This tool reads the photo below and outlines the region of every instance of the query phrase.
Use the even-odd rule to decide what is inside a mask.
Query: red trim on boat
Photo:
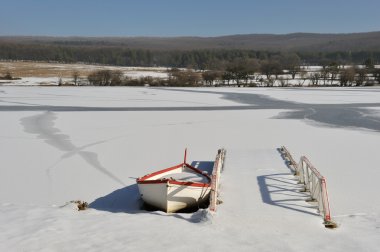
[[[211,179],[209,175],[207,174],[205,174],[200,170],[186,163],[183,163],[172,167],[161,170],[150,174],[144,175],[144,176],[137,179],[136,181],[139,182],[144,181],[154,176],[165,173],[172,170],[182,167],[184,165],[188,168],[199,174],[203,175],[204,176],[209,180],[211,181]]]
[[[155,184],[166,183],[178,185],[182,185],[198,187],[210,187],[211,183],[211,177],[207,174],[204,173],[200,170],[186,163],[187,153],[187,149],[185,149],[184,162],[175,166],[145,175],[144,176],[137,179],[136,178],[136,182],[139,184]],[[149,180],[149,178],[168,172],[179,168],[184,166],[190,169],[196,173],[200,174],[208,179],[209,183],[202,183],[187,181],[180,181],[164,178],[166,179],[161,179]]]
[[[209,187],[212,185],[209,183],[201,183],[186,181],[180,181],[169,179],[159,179],[157,180],[153,180],[137,181],[138,184],[169,184],[180,185],[196,187]]]
[[[144,176],[137,179],[136,181],[138,182],[143,181],[157,175],[173,170],[178,168],[182,166],[184,164],[181,164],[168,168],[149,174],[145,175]]]
[[[168,179],[163,179],[161,180],[151,180],[137,181],[138,184],[165,184],[170,180]]]
[[[173,180],[168,180],[169,184],[182,185],[196,187],[209,187],[212,185],[209,183],[201,183],[186,181],[188,182],[184,181],[185,182]]]

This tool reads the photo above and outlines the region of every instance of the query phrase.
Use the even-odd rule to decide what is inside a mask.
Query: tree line
[[[265,86],[269,87],[274,86],[303,86],[307,80],[307,86],[368,86],[380,84],[380,69],[376,68],[372,59],[367,59],[362,66],[348,66],[340,65],[335,62],[326,65],[322,65],[319,69],[310,71],[300,66],[300,60],[297,55],[290,55],[283,61],[272,60],[242,59],[235,60],[223,66],[223,69],[211,70],[201,70],[172,68],[168,70],[168,79],[161,78],[145,77],[134,79],[126,76],[119,70],[101,70],[95,71],[88,75],[87,80],[90,85],[107,86],[123,85],[126,86],[141,86],[145,85],[154,86],[201,86],[205,85],[214,86],[228,85],[245,86]],[[78,74],[73,74],[73,81],[77,83]]]
[[[335,52],[302,51],[292,53],[279,51],[265,51],[234,49],[213,49],[191,50],[163,50],[131,49],[124,46],[96,46],[88,45],[84,46],[78,45],[34,44],[22,44],[6,42],[0,42],[0,60],[23,60],[53,62],[68,63],[81,62],[95,64],[126,66],[141,66],[145,67],[160,66],[182,68],[186,67],[196,69],[203,70],[207,69],[220,70],[227,64],[236,60],[240,60],[255,59],[261,61],[269,60],[286,61],[290,54],[295,55],[299,58],[302,65],[326,65],[332,62],[336,62],[341,65],[354,64],[362,64],[365,60],[369,58],[373,59],[376,63],[380,61],[380,51],[359,51],[353,52],[349,51]]]

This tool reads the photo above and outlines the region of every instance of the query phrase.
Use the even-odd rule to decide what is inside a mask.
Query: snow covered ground
[[[1,155],[0,178],[0,251],[218,251],[378,251],[380,244],[380,200],[379,194],[380,158],[376,153],[380,146],[380,88],[296,89],[266,89],[202,88],[196,89],[69,87],[19,87],[1,86],[0,91],[0,151]],[[143,211],[134,178],[181,162],[185,146],[189,150],[188,159],[206,166],[213,161],[218,148],[225,147],[227,151],[225,170],[222,174],[221,195],[223,202],[212,217],[203,210],[189,214],[171,214]],[[324,228],[322,219],[311,205],[305,202],[306,195],[299,192],[299,187],[276,149],[285,144],[296,159],[305,154],[327,179],[332,215],[340,227],[334,230]],[[90,210],[77,212],[69,201],[80,199],[90,203]]]
[[[12,80],[0,80],[0,85],[5,86],[41,86],[45,85],[52,86],[58,86],[60,79],[61,78],[55,77],[23,77],[23,78]],[[67,78],[62,78],[63,83],[64,82],[71,81],[71,79]]]
[[[0,80],[0,86],[57,86],[61,80],[62,84],[70,85],[74,85],[73,74],[75,71],[78,75],[78,85],[88,85],[87,77],[91,72],[102,70],[117,70],[123,73],[124,76],[134,79],[137,79],[145,77],[168,79],[168,68],[162,67],[134,67],[112,66],[105,65],[77,64],[50,63],[42,62],[4,61],[0,61],[0,76],[2,76],[9,72],[16,79],[12,80]]]

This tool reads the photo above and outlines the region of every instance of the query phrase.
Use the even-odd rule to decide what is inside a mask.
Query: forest
[[[212,38],[68,38],[42,37],[0,37],[0,60],[7,61],[28,61],[70,63],[79,63],[119,66],[162,67],[170,68],[169,80],[153,80],[149,78],[137,80],[124,78],[120,72],[98,71],[87,76],[88,82],[93,85],[171,85],[175,86],[186,85],[211,85],[215,84],[258,85],[272,86],[277,85],[303,85],[306,81],[312,85],[353,85],[357,86],[368,85],[375,85],[380,83],[380,70],[374,66],[380,63],[380,51],[376,42],[380,33],[366,33],[368,34],[338,35],[293,34],[281,36],[235,36]],[[308,66],[321,66],[321,70],[317,72],[308,72],[303,69]],[[278,46],[263,47],[262,43],[272,43]],[[279,45],[278,39],[283,40],[283,45]],[[172,44],[172,48],[167,47]]]
[[[257,35],[240,35],[210,38],[190,37],[164,38],[124,38],[38,37],[0,37],[0,60],[23,60],[68,63],[80,62],[94,64],[125,66],[141,66],[145,67],[158,66],[182,68],[186,67],[201,70],[207,69],[212,70],[222,70],[225,65],[235,60],[255,59],[260,61],[271,60],[282,62],[291,55],[295,55],[299,58],[302,65],[327,65],[334,62],[340,65],[361,64],[370,57],[376,64],[380,61],[380,47],[378,42],[380,38],[380,33],[361,33],[359,34],[344,34],[340,35],[322,34]]]
[[[237,49],[208,49],[184,51],[166,51],[143,49],[132,49],[120,47],[109,47],[89,46],[91,47],[73,46],[41,45],[7,44],[3,42],[0,46],[0,60],[26,60],[52,62],[69,63],[80,62],[94,64],[125,66],[140,66],[149,67],[154,66],[177,67],[188,67],[201,70],[208,69],[217,69],[223,66],[227,62],[239,59],[250,59],[267,60],[271,59],[281,61],[289,55],[297,55],[300,59],[301,64],[306,65],[325,65],[334,62],[341,64],[362,64],[366,59],[371,58],[377,63],[380,59],[380,52],[365,51],[353,52],[346,51],[328,52],[296,52],[266,51],[261,51]]]

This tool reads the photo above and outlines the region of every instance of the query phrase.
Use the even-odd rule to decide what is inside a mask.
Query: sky
[[[342,33],[380,31],[380,0],[251,0],[110,0],[0,0],[0,35],[32,35],[55,36],[185,36],[200,36],[204,37],[225,35],[262,33],[283,34],[298,32],[327,33]]]

